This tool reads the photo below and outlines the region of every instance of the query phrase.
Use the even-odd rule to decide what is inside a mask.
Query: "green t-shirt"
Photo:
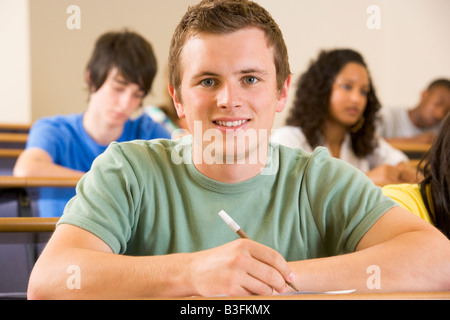
[[[363,173],[344,162],[330,157],[326,148],[318,148],[312,154],[271,143],[269,150],[270,165],[259,175],[240,183],[230,184],[215,181],[201,174],[192,163],[192,145],[189,136],[177,141],[167,140],[137,141],[111,144],[107,151],[95,160],[90,171],[83,177],[77,187],[77,195],[69,202],[59,223],[69,223],[87,230],[105,241],[115,253],[130,255],[159,255],[180,252],[193,252],[218,246],[239,238],[217,214],[224,209],[252,239],[277,250],[289,261],[329,256],[352,252],[362,237],[377,219],[394,204]]]

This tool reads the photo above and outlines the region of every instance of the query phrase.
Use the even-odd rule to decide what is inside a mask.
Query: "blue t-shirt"
[[[55,163],[69,168],[86,172],[90,170],[92,163],[96,157],[105,151],[108,145],[100,145],[91,138],[84,128],[82,122],[83,114],[71,114],[73,115],[48,117],[37,120],[30,130],[26,148],[40,148],[49,153]],[[161,125],[155,122],[147,115],[145,113],[138,118],[126,121],[122,135],[117,141],[121,142],[140,139],[145,140],[149,140],[159,138],[165,138],[170,139],[170,133]],[[60,217],[66,204],[75,194],[75,188],[41,188],[38,203],[39,215],[43,217]]]

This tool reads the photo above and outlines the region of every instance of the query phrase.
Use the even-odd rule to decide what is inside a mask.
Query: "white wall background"
[[[27,123],[31,121],[31,94],[30,87],[31,83],[30,64],[29,21],[28,8],[28,0],[0,0],[0,122],[17,123]]]
[[[83,77],[83,72],[96,39],[102,32],[127,27],[144,35],[153,45],[159,64],[159,71],[152,92],[145,100],[145,104],[160,104],[166,101],[166,68],[168,48],[173,30],[188,6],[199,2],[194,0],[0,0],[0,113],[0,122],[31,122],[42,116],[80,112],[86,108],[87,92]],[[384,106],[412,107],[418,100],[420,92],[433,79],[439,77],[450,77],[450,43],[448,35],[450,20],[447,16],[450,11],[450,0],[255,0],[270,11],[283,31],[289,52],[292,71],[296,80],[321,49],[350,47],[362,53],[368,64],[380,99]],[[66,22],[70,15],[66,11],[71,4],[79,5],[81,12],[80,29],[67,29]],[[366,24],[371,15],[367,10],[371,4],[380,7],[381,29],[370,30]],[[282,125],[290,107],[291,100],[284,112],[276,118],[275,127]],[[290,94],[292,98],[295,87],[295,80]]]

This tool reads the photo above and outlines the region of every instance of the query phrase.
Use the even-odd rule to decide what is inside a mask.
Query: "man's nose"
[[[239,107],[242,105],[241,96],[239,85],[234,84],[230,82],[226,82],[219,88],[217,96],[217,106],[220,108],[230,108]]]
[[[123,110],[128,110],[128,109],[133,107],[135,103],[135,98],[133,93],[131,92],[125,92],[121,95],[120,100],[120,108]]]

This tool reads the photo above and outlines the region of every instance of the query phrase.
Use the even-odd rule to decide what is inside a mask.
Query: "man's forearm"
[[[186,260],[186,254],[177,254],[161,256],[143,257],[135,257],[95,251],[84,249],[70,249],[65,253],[53,259],[47,259],[43,262],[39,261],[30,278],[28,293],[29,298],[40,299],[102,299],[141,298],[155,296],[165,297],[184,296],[192,295],[186,282],[188,276],[184,267]],[[44,262],[48,265],[38,265]]]
[[[329,291],[355,289],[359,292],[370,292],[435,291],[450,290],[450,242],[444,236],[440,237],[433,232],[417,231],[400,235],[386,242],[354,253],[338,256],[294,262],[289,262],[297,275],[295,284],[300,291]]]
[[[79,177],[81,178],[84,174],[84,172],[68,168],[54,163],[53,160],[49,154],[42,150],[37,148],[32,148],[34,149],[25,150],[19,157],[16,162],[15,166],[12,173],[16,176],[34,177],[38,176],[43,177]]]

